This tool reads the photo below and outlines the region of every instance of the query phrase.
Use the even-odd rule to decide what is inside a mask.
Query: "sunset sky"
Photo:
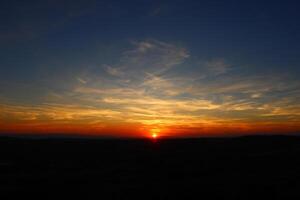
[[[300,14],[298,1],[218,1],[214,0],[198,1],[141,1],[72,1],[62,0],[32,1],[12,1],[1,1],[0,6],[0,134],[61,134],[118,137],[148,137],[155,133],[161,137],[185,137],[263,134],[284,134],[300,132]]]

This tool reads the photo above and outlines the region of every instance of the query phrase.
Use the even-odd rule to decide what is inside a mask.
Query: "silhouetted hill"
[[[53,199],[82,197],[82,199],[208,199],[216,197],[220,199],[252,199],[257,198],[284,199],[300,197],[300,138],[295,136],[248,136],[250,137],[222,138],[181,139],[166,139],[154,141],[148,140],[95,139],[73,138],[36,138],[0,137],[0,195],[20,196],[24,197],[33,195],[42,199]]]

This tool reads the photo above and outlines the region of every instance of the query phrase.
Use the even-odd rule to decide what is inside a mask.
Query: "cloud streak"
[[[65,124],[75,124],[88,125],[92,127],[97,127],[103,131],[105,126],[113,127],[117,124],[134,125],[135,128],[145,130],[160,130],[167,135],[183,133],[195,134],[197,131],[209,134],[220,132],[225,133],[242,131],[247,132],[263,131],[282,125],[286,130],[295,131],[299,130],[300,116],[299,96],[300,86],[299,81],[290,79],[289,76],[283,76],[274,74],[266,75],[243,73],[236,71],[229,62],[224,59],[213,59],[206,61],[192,60],[189,51],[181,46],[156,40],[133,41],[130,48],[122,53],[118,61],[114,64],[103,63],[101,73],[85,72],[85,78],[76,75],[77,83],[68,91],[60,92],[56,91],[45,97],[43,102],[35,105],[25,105],[0,103],[1,112],[0,117],[2,123],[11,124],[26,123],[50,125]],[[192,76],[184,70],[194,68]]]

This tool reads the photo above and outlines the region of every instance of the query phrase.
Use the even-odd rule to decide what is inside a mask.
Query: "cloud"
[[[116,67],[112,67],[108,65],[104,65],[104,67],[107,73],[113,76],[122,76],[123,74],[123,73],[120,69]]]
[[[82,106],[74,104],[75,105],[69,104],[61,104],[45,103],[40,105],[35,106],[25,105],[20,105],[0,104],[0,107],[2,111],[2,115],[0,115],[0,118],[7,120],[16,121],[42,121],[49,122],[58,121],[66,123],[71,123],[83,121],[87,122],[86,119],[89,119],[89,123],[93,123],[101,119],[109,118],[119,116],[120,112],[107,109],[101,109],[90,106]]]
[[[253,93],[252,95],[251,93],[251,98],[259,98],[263,95],[260,93]]]
[[[73,92],[82,94],[99,95],[105,96],[106,95],[113,95],[111,96],[117,95],[123,97],[130,96],[132,96],[130,97],[144,94],[145,91],[143,89],[125,88],[100,88],[82,87],[76,87]]]
[[[231,67],[229,64],[224,61],[224,59],[213,59],[215,60],[207,61],[204,63],[205,65],[208,69],[210,71],[214,74],[217,75],[223,74],[229,71]]]
[[[161,109],[162,107],[171,109],[177,111],[175,110],[195,111],[201,109],[215,109],[219,107],[218,105],[214,104],[210,101],[206,100],[180,100],[166,99],[162,99],[149,97],[145,97],[143,98],[136,99],[132,98],[128,98],[128,99],[124,98],[120,99],[116,98],[105,98],[104,97],[103,102],[107,103],[116,104],[123,105],[121,104],[136,106],[140,106],[140,105],[144,106],[148,106],[148,109],[156,108]],[[172,109],[175,108],[177,109]]]
[[[285,84],[286,78],[272,74],[265,76],[237,73],[230,73],[235,69],[224,59],[214,59],[207,61],[203,61],[199,72],[194,69],[195,73],[204,73],[206,76],[200,79],[187,77],[183,74],[170,75],[170,71],[176,66],[180,66],[189,56],[188,52],[185,48],[155,40],[146,40],[138,42],[133,42],[134,49],[123,52],[119,63],[113,67],[105,66],[108,73],[118,77],[118,80],[110,79],[111,83],[107,85],[100,85],[92,87],[77,87],[74,92],[83,96],[84,100],[89,96],[93,96],[94,104],[100,105],[109,109],[116,109],[127,117],[122,121],[140,123],[145,126],[170,126],[175,124],[187,127],[201,125],[217,125],[229,123],[238,124],[236,123],[273,122],[279,118],[283,121],[299,119],[288,105],[296,103],[287,102],[279,104],[274,102],[274,98],[279,100],[279,96],[274,96],[273,92],[287,91],[291,91],[298,88],[298,83],[290,84]]]
[[[161,76],[157,76],[152,74],[147,73],[147,75],[141,84],[141,86],[145,88],[149,92],[155,93],[160,95],[169,96],[174,96],[178,95],[183,91],[179,84],[174,84],[175,81],[181,81],[179,80],[175,80],[170,78],[168,79]]]
[[[198,67],[203,75],[204,75],[204,77],[210,76],[214,76],[223,75],[230,71],[232,69],[232,65],[231,65],[224,60],[226,59],[214,58],[216,59],[207,60],[203,60],[199,61]]]
[[[87,81],[79,77],[77,77],[77,79],[80,83],[85,84],[87,83]]]
[[[45,97],[43,102],[32,105],[6,104],[2,103],[0,117],[2,121],[45,123],[84,123],[102,126],[108,123],[138,124],[142,128],[157,127],[161,128],[176,127],[178,131],[198,128],[230,126],[247,128],[252,124],[296,123],[300,122],[299,93],[300,84],[298,80],[293,80],[278,74],[263,75],[237,72],[226,59],[214,59],[200,62],[191,60],[185,63],[189,58],[189,51],[181,46],[154,40],[133,41],[129,50],[124,51],[114,64],[101,64],[102,68],[75,76],[77,80],[71,90],[52,91]],[[185,70],[189,70],[195,76],[187,75]]]
[[[123,70],[130,74],[143,76],[148,73],[155,74],[157,75],[162,73],[173,67],[182,63],[189,57],[188,51],[185,48],[174,45],[156,40],[144,40],[146,41],[133,42],[134,49],[123,52],[123,55],[121,59],[120,66]]]

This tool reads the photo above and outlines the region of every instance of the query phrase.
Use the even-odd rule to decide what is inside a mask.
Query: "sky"
[[[235,1],[227,0],[181,1],[177,0],[167,1],[132,1],[98,1],[68,0],[22,1],[9,0],[0,2],[0,133],[11,134],[64,134],[89,136],[122,137],[148,137],[154,134],[163,137],[189,137],[261,134],[287,134],[300,132],[300,22],[299,1]]]

